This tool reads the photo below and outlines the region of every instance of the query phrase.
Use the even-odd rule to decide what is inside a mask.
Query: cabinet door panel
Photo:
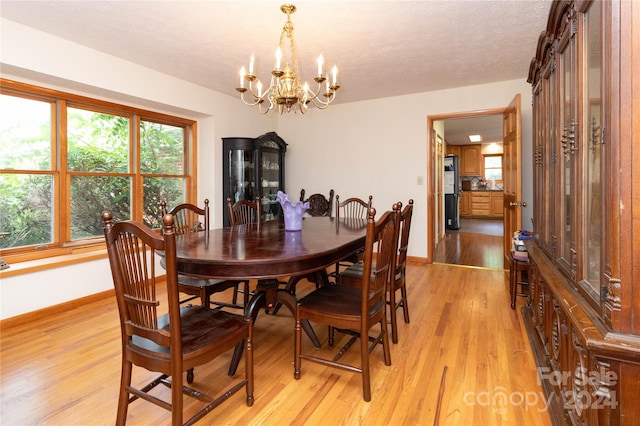
[[[576,41],[573,29],[574,24],[570,24],[561,46],[559,58],[560,71],[559,76],[560,80],[561,116],[560,120],[561,126],[561,167],[560,171],[561,187],[560,195],[561,219],[560,225],[561,229],[559,233],[560,238],[559,263],[571,278],[575,280],[575,244],[573,239],[574,233],[574,206],[576,193],[575,186],[575,151],[577,139],[576,130],[576,89],[575,46]]]
[[[584,213],[583,224],[583,243],[582,252],[584,257],[581,278],[587,285],[597,299],[600,293],[601,279],[601,251],[600,242],[603,237],[602,232],[603,197],[602,190],[602,118],[601,102],[603,98],[601,85],[602,73],[601,59],[602,55],[601,38],[602,27],[601,22],[601,2],[594,2],[582,16],[584,35],[582,70],[585,76],[583,80],[585,98],[583,104],[583,124],[582,128],[584,145],[582,155],[585,159],[584,168],[584,205],[582,209]]]
[[[467,146],[461,146],[461,164],[460,168],[461,170],[460,174],[463,176],[481,176],[480,164],[481,154],[480,145],[469,145]]]

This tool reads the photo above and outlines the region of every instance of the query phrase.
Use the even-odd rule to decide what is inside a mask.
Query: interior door
[[[436,211],[437,217],[436,221],[437,225],[436,246],[445,236],[445,226],[444,203],[443,191],[444,149],[443,141],[440,135],[436,135],[436,170],[441,172],[435,174],[436,184],[436,202],[437,206]]]
[[[515,231],[522,229],[522,215],[521,208],[526,207],[526,203],[522,202],[521,163],[521,97],[518,93],[503,113],[503,139],[504,161],[504,199],[503,206],[504,214],[503,219],[504,261],[505,269],[508,268],[511,248],[511,240]]]

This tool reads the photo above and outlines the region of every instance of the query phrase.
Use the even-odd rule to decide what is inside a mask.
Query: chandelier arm
[[[258,105],[258,111],[263,115],[268,113],[270,109],[271,108],[263,108],[263,103],[265,102],[259,102]]]
[[[318,83],[318,90],[314,93],[311,89],[307,90],[309,95],[308,98],[314,105],[320,109],[324,109],[335,99],[335,95],[336,91],[330,88],[329,87],[329,92],[322,93],[322,84]],[[326,101],[322,100],[319,96],[320,94],[325,95]]]
[[[260,100],[254,96],[255,100],[254,102],[248,102],[245,98],[244,93],[245,92],[241,93],[241,99],[245,105],[250,106],[254,106],[260,103]]]

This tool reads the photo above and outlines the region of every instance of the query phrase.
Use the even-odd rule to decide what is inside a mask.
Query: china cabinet
[[[640,287],[638,265],[640,241],[640,156],[637,137],[640,132],[640,63],[634,55],[640,47],[636,34],[640,29],[640,2],[622,0],[586,1],[556,1],[552,2],[547,25],[540,36],[535,56],[531,63],[528,80],[532,85],[533,103],[534,239],[526,242],[530,263],[529,293],[522,312],[538,367],[539,375],[548,400],[551,417],[555,424],[586,425],[636,425],[640,414],[637,385],[640,381],[640,291],[634,291],[634,283]]]
[[[281,218],[282,214],[280,206],[276,200],[276,195],[279,190],[285,192],[285,164],[286,142],[274,132],[268,132],[256,138],[236,137],[223,138],[223,202],[221,206],[223,213],[223,222],[225,227],[229,225],[228,209],[226,199],[230,198],[235,202],[243,199],[254,200],[260,196],[261,212],[261,220],[272,220]]]

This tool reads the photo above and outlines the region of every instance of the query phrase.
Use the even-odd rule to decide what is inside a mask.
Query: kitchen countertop
[[[465,191],[463,192],[503,192],[503,189],[489,189],[485,188],[483,189],[479,188],[477,189],[473,189]]]

